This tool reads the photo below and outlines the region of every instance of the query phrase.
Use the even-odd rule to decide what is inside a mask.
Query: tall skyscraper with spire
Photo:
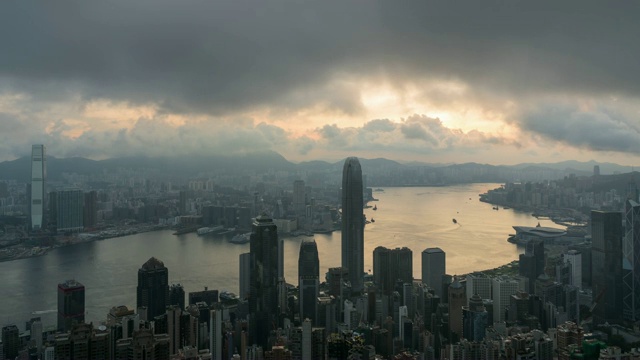
[[[44,145],[32,145],[31,166],[31,176],[29,209],[30,225],[32,231],[42,230],[44,218],[45,200],[46,195],[45,191],[46,169],[46,150]]]
[[[362,172],[359,160],[355,157],[350,157],[345,160],[343,169],[342,184],[342,267],[348,269],[349,273],[349,279],[353,293],[363,292],[364,287],[364,240],[363,187]]]
[[[279,300],[279,282],[281,278],[281,243],[278,238],[277,228],[271,218],[264,214],[257,217],[254,222],[250,239],[250,266],[251,270],[250,281],[249,309],[250,313],[250,332],[252,341],[263,348],[267,348],[270,330],[277,328]]]

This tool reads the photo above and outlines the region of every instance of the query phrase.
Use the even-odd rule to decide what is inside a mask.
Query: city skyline
[[[67,5],[38,7],[20,3],[2,4],[7,20],[0,25],[5,55],[0,65],[0,161],[28,155],[21,143],[47,143],[51,153],[63,157],[82,156],[95,159],[116,157],[275,150],[293,161],[342,159],[350,155],[430,162],[474,162],[509,164],[547,159],[612,161],[635,165],[640,155],[638,121],[637,56],[640,50],[631,37],[640,27],[633,16],[639,4],[628,3],[605,6],[597,2],[578,2],[517,4],[464,2],[455,4],[432,2],[399,5],[376,3],[364,8],[358,2],[293,4],[282,1],[257,5],[246,1],[198,2],[185,6],[170,1],[150,2],[135,3]],[[34,21],[45,25],[23,29],[22,24]]]

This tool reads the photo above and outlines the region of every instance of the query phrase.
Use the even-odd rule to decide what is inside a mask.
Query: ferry
[[[224,227],[220,225],[219,226],[209,227],[204,227],[197,229],[197,235],[201,235],[200,236],[208,234],[219,231],[224,229]]]
[[[232,239],[229,240],[229,242],[236,244],[244,244],[250,242],[250,238],[251,232],[248,233],[240,234],[235,235]]]
[[[228,291],[221,291],[219,297],[221,302],[222,301],[227,301],[236,300],[237,298],[236,294],[233,293]]]

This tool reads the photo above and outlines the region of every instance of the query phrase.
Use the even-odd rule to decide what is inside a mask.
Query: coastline
[[[171,227],[164,225],[153,225],[145,224],[136,227],[122,228],[114,230],[105,230],[98,232],[79,233],[73,236],[57,236],[54,240],[55,245],[49,246],[36,246],[28,247],[19,244],[0,249],[0,262],[5,262],[47,255],[50,250],[95,241],[111,239],[139,233],[158,231],[170,229]]]

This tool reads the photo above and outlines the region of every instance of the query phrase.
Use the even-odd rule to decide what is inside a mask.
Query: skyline
[[[28,155],[23,143],[46,144],[49,152],[61,157],[79,156],[96,159],[124,156],[160,156],[199,153],[230,153],[273,150],[296,162],[318,159],[336,161],[352,156],[426,162],[507,164],[571,160],[637,164],[640,152],[638,65],[635,61],[640,49],[632,39],[640,26],[634,18],[640,4],[619,2],[605,6],[595,1],[516,3],[486,2],[398,4],[350,2],[296,3],[280,0],[258,5],[246,1],[194,2],[187,7],[171,1],[138,2],[134,3],[34,5],[22,3],[3,3],[0,38],[6,46],[0,64],[0,162]]]

